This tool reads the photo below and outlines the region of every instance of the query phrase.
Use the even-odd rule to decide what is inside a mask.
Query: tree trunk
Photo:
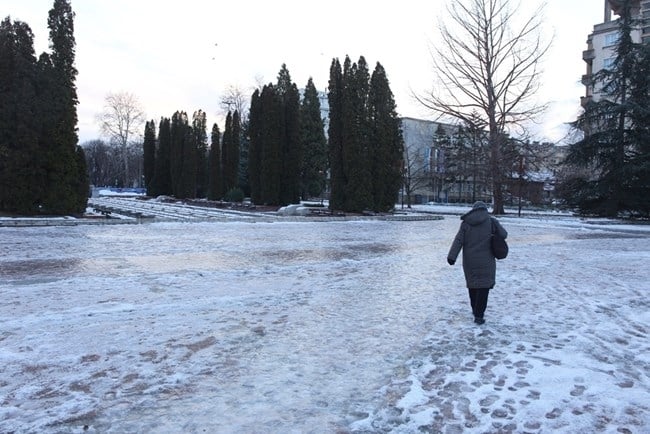
[[[122,183],[122,187],[129,187],[128,182],[129,178],[129,174],[128,153],[128,149],[127,145],[123,145],[122,148],[123,159],[124,167],[124,173]]]
[[[491,155],[490,162],[490,172],[492,178],[493,202],[493,215],[501,215],[505,214],[503,199],[502,184],[502,180],[500,167],[501,153],[501,134],[494,119],[495,110],[493,109],[491,113],[489,137]]]

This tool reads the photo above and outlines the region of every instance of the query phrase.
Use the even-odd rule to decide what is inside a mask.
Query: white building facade
[[[613,16],[621,14],[622,0],[604,0],[604,15],[603,22],[595,25],[592,33],[587,36],[587,48],[583,53],[583,59],[586,63],[586,72],[582,77],[582,82],[585,87],[585,96],[580,99],[583,107],[590,101],[596,101],[603,97],[602,84],[597,82],[594,77],[599,71],[611,67],[616,56],[615,49],[618,39],[618,23]],[[647,22],[636,29],[631,35],[634,42],[650,42],[650,0],[632,0],[632,15],[638,19],[644,18]]]

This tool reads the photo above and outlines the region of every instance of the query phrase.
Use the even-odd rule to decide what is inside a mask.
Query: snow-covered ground
[[[570,217],[502,218],[511,248],[509,257],[498,264],[497,285],[490,295],[485,326],[473,324],[460,264],[450,268],[444,259],[459,222],[457,215],[440,220],[400,222],[392,221],[171,223],[58,227],[0,227],[0,433],[411,433],[415,432],[650,433],[650,267],[650,227],[605,221],[585,221]]]

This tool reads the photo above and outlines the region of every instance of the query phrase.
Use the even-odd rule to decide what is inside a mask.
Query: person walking
[[[463,269],[475,323],[480,325],[485,322],[484,315],[487,305],[489,290],[495,286],[496,261],[491,249],[491,238],[493,230],[498,232],[503,238],[507,238],[507,232],[496,218],[491,217],[485,203],[479,200],[473,204],[472,209],[461,217],[462,222],[448,253],[447,258],[448,265],[454,265],[461,250],[463,251]]]

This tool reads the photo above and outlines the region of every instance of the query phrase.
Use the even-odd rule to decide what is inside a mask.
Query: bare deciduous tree
[[[144,112],[136,96],[127,92],[120,92],[118,93],[109,93],[105,98],[105,103],[103,111],[97,115],[96,119],[100,126],[102,133],[109,139],[111,144],[119,147],[122,159],[123,169],[122,184],[126,187],[129,183],[129,177],[130,173],[129,166],[129,147],[137,141],[142,139],[143,131],[143,126],[146,120]]]
[[[242,121],[245,121],[247,110],[248,112],[248,104],[250,100],[250,95],[245,92],[242,88],[236,85],[230,85],[224,90],[220,104],[225,113],[237,111],[242,119]]]
[[[402,208],[404,205],[404,195],[406,195],[406,204],[409,209],[412,207],[412,196],[416,191],[429,185],[430,181],[428,177],[428,168],[425,160],[420,152],[421,148],[421,144],[417,142],[415,143],[405,144],[404,153],[403,183]]]
[[[422,104],[442,117],[451,117],[464,122],[471,121],[477,112],[488,129],[490,153],[490,174],[492,181],[495,214],[503,214],[502,177],[500,149],[513,126],[521,128],[520,132],[525,133],[524,124],[542,112],[546,106],[534,103],[533,97],[538,88],[539,62],[550,46],[541,39],[542,6],[531,14],[529,19],[521,20],[520,4],[512,5],[510,0],[467,0],[450,2],[447,7],[447,13],[439,24],[441,41],[432,51],[434,66],[438,87],[426,95],[416,97]]]

